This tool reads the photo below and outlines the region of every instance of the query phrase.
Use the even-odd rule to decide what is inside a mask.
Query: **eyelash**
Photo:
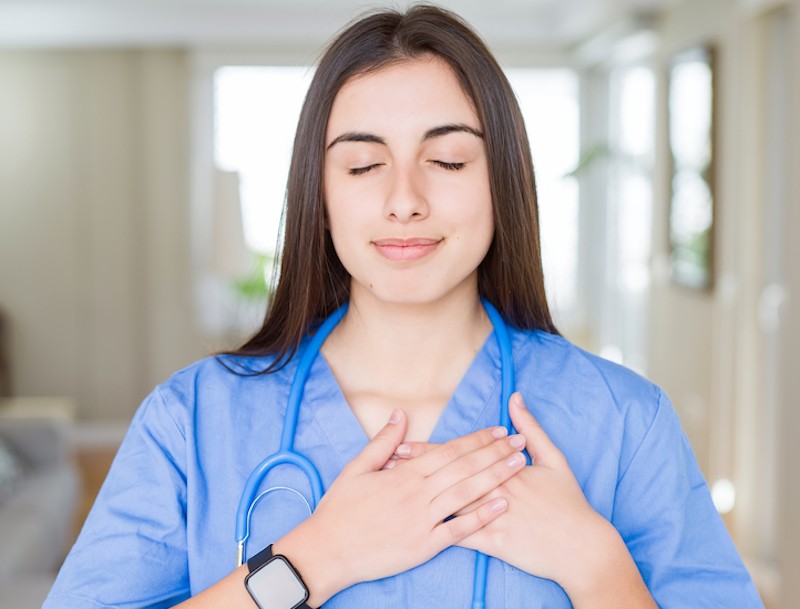
[[[433,160],[432,162],[443,169],[450,171],[459,171],[465,167],[465,163],[461,162],[457,162],[451,163],[437,160]],[[349,168],[349,174],[353,176],[363,175],[381,164],[368,165],[368,166],[353,168]]]
[[[433,163],[446,170],[451,171],[459,171],[465,167],[465,163],[461,162],[453,162],[453,163],[435,160],[434,159]]]
[[[363,167],[351,168],[349,170],[349,175],[356,176],[364,174],[368,172],[373,168],[378,166],[378,164],[375,164]]]

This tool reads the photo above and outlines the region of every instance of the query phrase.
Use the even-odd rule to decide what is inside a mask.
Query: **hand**
[[[500,559],[528,573],[556,581],[569,593],[571,588],[584,585],[596,565],[596,558],[608,550],[610,540],[615,550],[620,549],[613,536],[619,537],[613,527],[593,509],[586,499],[566,459],[525,406],[521,396],[517,393],[510,399],[509,410],[514,426],[523,437],[533,462],[503,484],[460,512],[465,514],[488,501],[504,498],[510,505],[504,514],[461,541],[458,545],[477,550]],[[394,468],[400,470],[437,447],[432,444],[414,443],[401,445],[395,457],[401,465]],[[584,564],[587,554],[591,554],[592,562]]]
[[[525,440],[534,465],[524,469],[486,498],[503,497],[509,501],[508,511],[500,518],[462,541],[460,545],[494,556],[526,572],[556,581],[569,592],[572,582],[586,576],[581,560],[594,549],[599,539],[608,540],[614,528],[593,509],[586,499],[566,459],[525,406],[521,395],[517,393],[511,397],[509,408],[512,423]]]
[[[287,555],[303,576],[312,595],[308,603],[317,607],[338,591],[355,583],[387,577],[419,565],[490,523],[506,510],[508,502],[501,497],[481,502],[470,510],[444,522],[447,518],[484,497],[524,467],[524,458],[506,437],[506,430],[500,427],[482,430],[435,447],[402,467],[383,469],[405,436],[408,421],[402,411],[395,411],[390,421],[352,462],[347,465],[323,497],[313,515],[275,544],[274,552]]]

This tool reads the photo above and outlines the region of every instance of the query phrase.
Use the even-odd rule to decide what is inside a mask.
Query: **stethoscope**
[[[252,510],[261,499],[273,492],[287,491],[299,496],[305,503],[311,515],[324,492],[323,484],[319,471],[309,459],[294,450],[294,441],[302,396],[309,372],[325,340],[346,313],[348,305],[344,304],[322,323],[302,353],[290,390],[279,450],[259,463],[249,476],[240,499],[236,519],[237,566],[241,566],[244,560]],[[494,306],[486,300],[481,300],[493,326],[500,353],[501,369],[501,399],[499,424],[509,429],[509,433],[515,433],[510,420],[508,405],[515,384],[511,342],[505,322]],[[271,488],[256,496],[257,490],[266,476],[275,466],[289,464],[303,471],[310,485],[312,497],[310,502],[297,490],[283,486]],[[488,556],[478,552],[476,559],[473,592],[472,609],[483,609],[485,605],[486,584],[488,569]]]

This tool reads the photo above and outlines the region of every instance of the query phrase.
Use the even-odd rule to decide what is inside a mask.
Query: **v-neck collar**
[[[435,426],[428,441],[434,443],[441,443],[460,436],[466,435],[478,429],[499,424],[500,377],[500,356],[494,331],[486,339],[457,386]],[[307,409],[340,459],[342,467],[351,461],[368,444],[369,438],[347,402],[343,393],[324,357],[319,354],[312,365],[304,394],[303,407]]]

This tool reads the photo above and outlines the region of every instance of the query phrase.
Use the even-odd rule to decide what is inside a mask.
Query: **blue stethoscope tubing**
[[[244,563],[251,514],[256,502],[271,491],[257,495],[258,488],[271,470],[278,465],[294,465],[304,473],[310,485],[312,498],[308,505],[312,513],[325,491],[320,473],[310,460],[294,450],[294,441],[304,388],[311,368],[325,340],[346,313],[349,305],[345,304],[331,314],[319,327],[302,353],[290,390],[281,438],[279,450],[259,463],[248,477],[239,503],[236,518],[237,567]],[[512,346],[505,321],[493,305],[486,299],[481,300],[493,326],[500,353],[501,369],[501,399],[499,424],[508,429],[510,434],[516,433],[510,420],[508,405],[515,386]],[[488,558],[484,553],[477,552],[473,589],[472,609],[484,609],[488,566]],[[281,490],[296,491],[281,486]]]

